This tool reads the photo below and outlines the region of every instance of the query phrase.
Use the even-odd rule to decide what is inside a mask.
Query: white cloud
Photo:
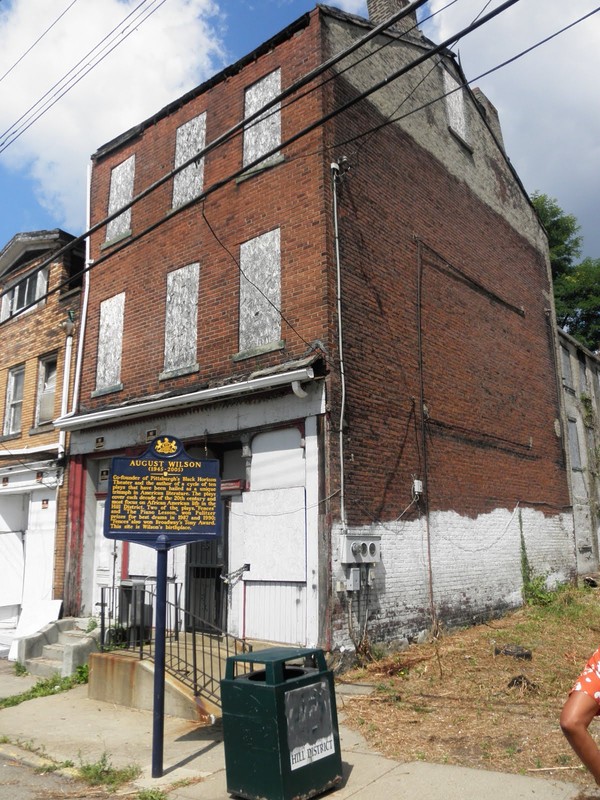
[[[600,171],[600,105],[597,99],[597,77],[600,72],[600,12],[517,61],[476,82],[499,110],[507,152],[529,192],[537,190],[556,197],[562,208],[577,217],[583,229],[585,254],[600,258],[600,232],[597,221],[600,193],[597,178]],[[562,0],[522,0],[453,47],[459,55],[467,78],[471,79],[538,42],[597,7],[595,0],[580,0],[576,3],[566,3]],[[441,41],[465,27],[479,15],[485,4],[482,0],[460,0],[425,26],[425,32],[436,41]],[[447,0],[433,0],[428,5],[435,12],[447,5]],[[498,0],[486,8],[486,13],[500,5]]]
[[[0,155],[3,165],[10,169],[27,171],[36,181],[38,200],[66,230],[82,230],[84,223],[86,164],[90,155],[102,144],[136,124],[208,77],[222,64],[223,47],[218,30],[220,20],[218,8],[211,0],[149,0],[129,19],[136,22],[120,35],[121,43]],[[140,0],[79,0],[12,71],[0,83],[0,147],[20,129],[3,134],[49,90],[48,103],[59,89],[51,88],[83,58],[82,69],[92,62],[85,55],[140,5]],[[14,0],[0,16],[0,76],[4,75],[24,52],[68,7],[68,0]],[[139,13],[154,8],[155,12],[144,21]]]

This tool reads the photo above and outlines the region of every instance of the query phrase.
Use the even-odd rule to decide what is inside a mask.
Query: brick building
[[[524,560],[552,583],[566,580],[575,573],[573,528],[561,427],[561,394],[556,369],[556,335],[546,237],[504,150],[496,111],[482,93],[461,87],[465,79],[452,52],[434,47],[415,26],[414,3],[394,27],[368,36],[404,2],[369,2],[370,21],[319,5],[248,56],[98,150],[93,157],[91,189],[92,224],[111,219],[93,235],[79,406],[59,424],[72,434],[76,491],[68,537],[72,565],[67,605],[76,612],[92,613],[101,587],[125,578],[153,581],[155,566],[152,550],[102,540],[103,507],[110,456],[141,452],[154,436],[166,433],[182,438],[190,454],[215,456],[221,461],[225,510],[223,539],[170,552],[169,573],[187,608],[232,633],[272,641],[358,647],[413,635],[438,623],[458,624],[521,604]],[[356,49],[296,90],[293,85],[321,64],[354,45]]]
[[[4,567],[0,598],[1,643],[7,644],[22,612],[37,609],[44,616],[43,607],[50,601],[62,598],[65,575],[65,539],[68,484],[66,461],[68,445],[67,434],[54,427],[53,420],[68,410],[67,401],[74,377],[76,322],[79,308],[81,279],[72,278],[84,265],[83,253],[76,248],[62,254],[58,252],[73,241],[74,237],[60,230],[16,234],[0,253],[0,406],[2,418],[0,441],[0,562]]]

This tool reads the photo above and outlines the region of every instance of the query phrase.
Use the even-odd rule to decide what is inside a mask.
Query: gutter
[[[185,407],[202,405],[238,397],[258,391],[263,391],[287,385],[293,387],[315,378],[312,367],[306,367],[282,374],[275,374],[247,380],[238,383],[201,390],[187,394],[139,403],[129,406],[122,406],[88,414],[75,416],[71,413],[54,420],[54,425],[62,430],[81,430],[134,418],[138,418],[156,414],[165,414]]]

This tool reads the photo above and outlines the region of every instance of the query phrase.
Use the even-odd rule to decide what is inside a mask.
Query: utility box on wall
[[[340,562],[346,564],[360,564],[375,563],[381,561],[381,548],[380,537],[375,535],[364,535],[360,536],[342,535],[340,539]]]

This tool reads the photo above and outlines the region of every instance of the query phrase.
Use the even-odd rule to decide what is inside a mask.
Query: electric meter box
[[[341,563],[350,564],[372,564],[381,561],[381,546],[380,537],[375,535],[366,535],[358,536],[342,535],[340,543],[340,559]]]

